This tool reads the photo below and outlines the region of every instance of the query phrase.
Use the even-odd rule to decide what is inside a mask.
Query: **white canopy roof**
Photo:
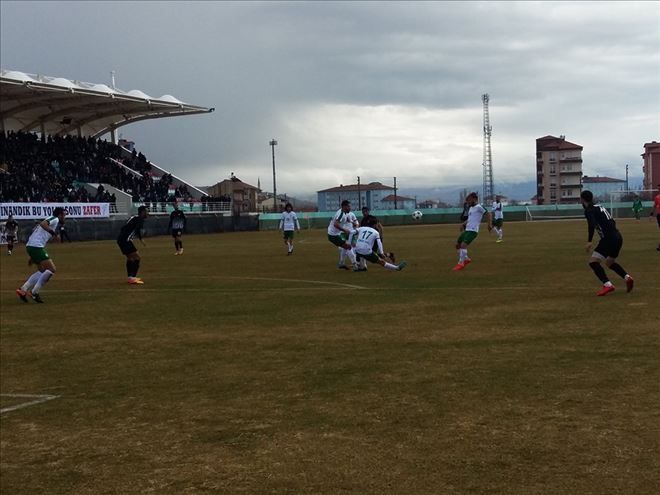
[[[29,132],[41,132],[47,135],[64,135],[69,134],[98,137],[130,123],[150,119],[213,112],[215,108],[208,108],[186,104],[171,95],[166,95],[156,98],[136,89],[126,92],[100,84],[96,84],[7,70],[0,70],[0,130],[9,130]]]

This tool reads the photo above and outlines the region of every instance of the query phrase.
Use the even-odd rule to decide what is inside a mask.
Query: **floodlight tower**
[[[485,204],[492,202],[494,198],[494,192],[493,175],[491,149],[491,140],[492,126],[490,125],[489,114],[489,94],[482,94],[483,110],[483,131],[484,135],[483,150],[483,192],[482,201]]]

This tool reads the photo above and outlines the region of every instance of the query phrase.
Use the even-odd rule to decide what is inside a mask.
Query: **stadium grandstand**
[[[84,203],[91,202],[110,203],[110,213],[128,214],[139,204],[148,204],[154,213],[166,213],[172,200],[185,201],[191,211],[231,211],[230,198],[211,198],[199,189],[150,162],[145,155],[117,140],[117,128],[144,120],[210,113],[215,109],[187,104],[171,95],[152,97],[139,90],[124,91],[104,85],[6,70],[0,70],[0,203]]]

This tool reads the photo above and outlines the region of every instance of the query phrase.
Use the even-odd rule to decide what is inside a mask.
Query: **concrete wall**
[[[186,234],[200,234],[237,231],[259,230],[258,215],[246,215],[238,217],[227,215],[205,213],[207,214],[186,214],[187,222]],[[107,219],[76,219],[70,218],[65,221],[66,232],[72,241],[107,240],[115,240],[129,216],[115,216]],[[149,216],[145,223],[144,233],[146,237],[170,234],[167,230],[169,219],[169,215],[157,216]],[[26,242],[34,227],[39,222],[35,220],[20,220],[19,225],[19,241]]]

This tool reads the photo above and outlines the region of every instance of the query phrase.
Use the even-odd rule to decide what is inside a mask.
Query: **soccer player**
[[[488,230],[492,231],[492,217],[491,213],[485,210],[478,202],[478,196],[476,192],[471,192],[466,198],[466,203],[469,205],[468,216],[464,224],[464,229],[458,238],[456,246],[459,256],[459,260],[457,264],[452,270],[459,271],[465,268],[471,261],[468,255],[467,246],[474,241],[478,235],[480,224],[485,213],[487,216],[488,226]]]
[[[500,195],[496,195],[495,200],[492,204],[491,208],[494,218],[493,227],[497,235],[497,239],[496,242],[499,243],[503,241],[503,228],[502,230],[503,222],[503,208]]]
[[[357,239],[355,249],[359,266],[354,267],[354,271],[366,271],[366,261],[379,264],[388,270],[397,271],[401,271],[407,264],[404,260],[397,265],[390,262],[391,261],[385,254],[381,238],[379,233],[375,228],[378,222],[375,216],[368,216],[363,220],[364,225],[360,227],[353,234]]]
[[[375,216],[371,215],[369,207],[365,206],[366,207],[362,207],[362,211],[363,217],[360,221],[360,226],[367,226],[366,222],[369,217],[376,219],[376,224],[372,227],[377,230],[380,236],[381,242],[383,239],[383,229],[381,224]]]
[[[174,210],[171,212],[168,227],[174,240],[175,250],[175,255],[182,255],[183,253],[182,234],[185,229],[186,223],[186,218],[184,212],[179,209],[178,201],[173,203]]]
[[[121,229],[117,241],[117,243],[121,251],[127,258],[126,267],[128,279],[127,280],[128,284],[137,285],[141,285],[145,283],[137,276],[140,264],[140,257],[135,246],[132,241],[136,235],[144,247],[145,243],[142,239],[142,230],[145,220],[148,216],[148,211],[147,207],[143,205],[138,208],[138,214],[131,217]]]
[[[616,222],[605,208],[598,204],[594,203],[593,193],[588,190],[583,190],[580,196],[588,224],[588,242],[586,246],[586,251],[591,253],[594,231],[597,231],[601,239],[591,254],[589,265],[603,285],[597,296],[603,296],[615,290],[600,262],[604,260],[606,265],[625,280],[627,292],[633,291],[634,279],[616,261],[624,241],[616,226]]]
[[[341,208],[334,214],[330,221],[328,228],[328,240],[339,248],[339,259],[338,268],[348,270],[344,263],[347,255],[353,266],[357,265],[354,251],[349,241],[352,233],[359,225],[355,214],[351,212],[351,202],[345,199],[341,204]]]
[[[18,229],[18,223],[14,220],[13,215],[10,214],[5,224],[5,234],[7,242],[7,255],[11,256],[12,254],[14,243],[16,240]]]
[[[283,231],[283,238],[287,248],[287,257],[293,253],[293,248],[294,230],[297,230],[300,234],[300,225],[296,214],[293,210],[293,206],[289,202],[285,206],[285,210],[282,214],[278,229]]]
[[[658,227],[660,228],[660,184],[658,184],[657,189],[658,187],[659,194],[656,195],[654,199],[654,205],[649,216],[651,216],[655,215],[657,220]],[[660,243],[659,243],[656,249],[658,251],[660,251]]]
[[[640,197],[636,195],[632,206],[632,208],[635,218],[638,222],[640,220],[641,212],[643,209],[643,204]]]
[[[26,248],[29,258],[29,265],[36,264],[38,270],[32,274],[20,288],[16,289],[16,293],[23,302],[28,302],[27,296],[29,292],[31,297],[35,302],[40,303],[44,302],[40,296],[40,291],[43,287],[55,273],[56,269],[45,248],[49,240],[57,237],[57,228],[64,220],[66,213],[63,207],[57,207],[52,211],[53,215],[48,217],[42,221],[35,227],[26,244]]]

